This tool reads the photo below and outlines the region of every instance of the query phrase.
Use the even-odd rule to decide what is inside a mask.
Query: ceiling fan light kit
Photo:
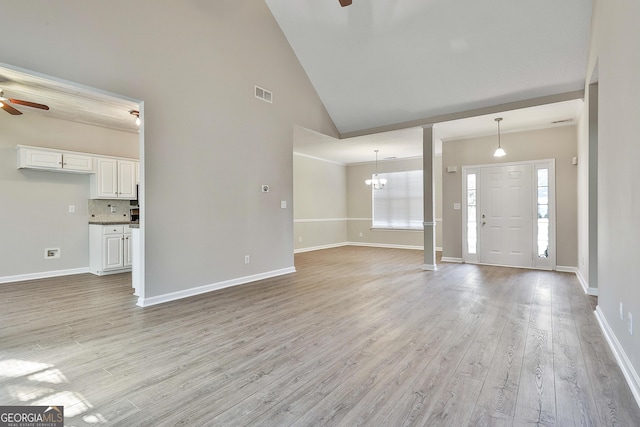
[[[141,122],[140,115],[139,111],[135,110],[130,110],[129,112],[133,117],[134,115],[134,123],[137,125],[135,126],[140,126]]]
[[[24,114],[9,104],[15,104],[43,110],[49,110],[49,107],[46,105],[28,101],[18,99],[10,98],[5,98],[4,93],[2,89],[0,89],[0,108],[12,115],[19,115]]]
[[[352,4],[352,0],[339,0],[340,5],[343,7],[348,6]]]

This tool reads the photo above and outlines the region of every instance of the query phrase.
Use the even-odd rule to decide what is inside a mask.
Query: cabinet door
[[[80,155],[76,154],[68,154],[64,153],[62,157],[63,163],[63,169],[74,171],[93,172],[93,158],[89,156]]]
[[[49,151],[42,151],[30,149],[23,149],[25,153],[21,153],[22,161],[21,159],[22,167],[44,168],[51,169],[62,169],[62,154],[60,153]]]
[[[118,198],[133,200],[136,198],[136,162],[130,161],[122,161],[118,161]]]
[[[103,269],[106,270],[119,268],[123,268],[124,264],[124,253],[123,246],[124,238],[122,234],[118,235],[105,235],[103,239]]]
[[[117,164],[116,159],[102,158],[95,159],[96,172],[95,183],[95,196],[102,198],[110,198],[114,199],[117,198],[118,183]]]
[[[124,242],[123,246],[124,252],[124,267],[128,267],[132,266],[133,260],[132,239],[131,234],[125,234],[124,237]]]

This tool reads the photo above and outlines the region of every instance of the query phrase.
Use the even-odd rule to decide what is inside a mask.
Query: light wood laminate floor
[[[345,247],[296,255],[296,273],[148,308],[136,308],[128,274],[100,277],[88,274],[0,285],[0,405],[64,404],[67,425],[172,426],[238,426],[337,425],[352,426],[451,425],[640,426],[640,412],[598,326],[589,303],[573,274],[459,264],[439,264],[436,272],[421,271],[422,251]]]

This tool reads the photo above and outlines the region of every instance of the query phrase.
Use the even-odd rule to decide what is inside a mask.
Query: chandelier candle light
[[[497,121],[498,129],[498,147],[494,153],[494,157],[502,157],[506,155],[506,152],[501,148],[500,133],[500,121],[504,120],[502,118],[495,118],[496,123]]]
[[[376,158],[375,163],[375,173],[372,178],[373,179],[369,179],[365,180],[366,185],[371,187],[372,185],[374,190],[383,189],[387,182],[387,180],[383,178],[378,178],[377,164],[378,162],[378,150],[376,148],[375,153]]]

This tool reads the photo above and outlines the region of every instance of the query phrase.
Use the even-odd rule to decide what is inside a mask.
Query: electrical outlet
[[[44,258],[47,259],[51,259],[60,258],[60,248],[47,248],[45,249],[44,250]]]
[[[111,213],[115,213],[116,211],[116,207],[114,206],[110,206],[110,211]]]
[[[632,335],[633,331],[633,326],[632,315],[629,311],[628,316],[628,330],[630,335]]]
[[[299,242],[301,243],[303,241],[302,236],[299,236],[298,241]]]
[[[249,264],[250,262],[250,255],[245,255],[245,256],[244,260],[245,264]]]
[[[281,201],[281,207],[282,209],[286,209],[287,207],[287,201]]]
[[[363,233],[361,231],[359,234],[359,237],[363,237]]]
[[[624,315],[623,304],[624,303],[620,302],[619,307],[619,312],[620,320],[624,320]]]
[[[75,213],[75,206],[73,205],[69,205],[68,210],[69,213]]]

